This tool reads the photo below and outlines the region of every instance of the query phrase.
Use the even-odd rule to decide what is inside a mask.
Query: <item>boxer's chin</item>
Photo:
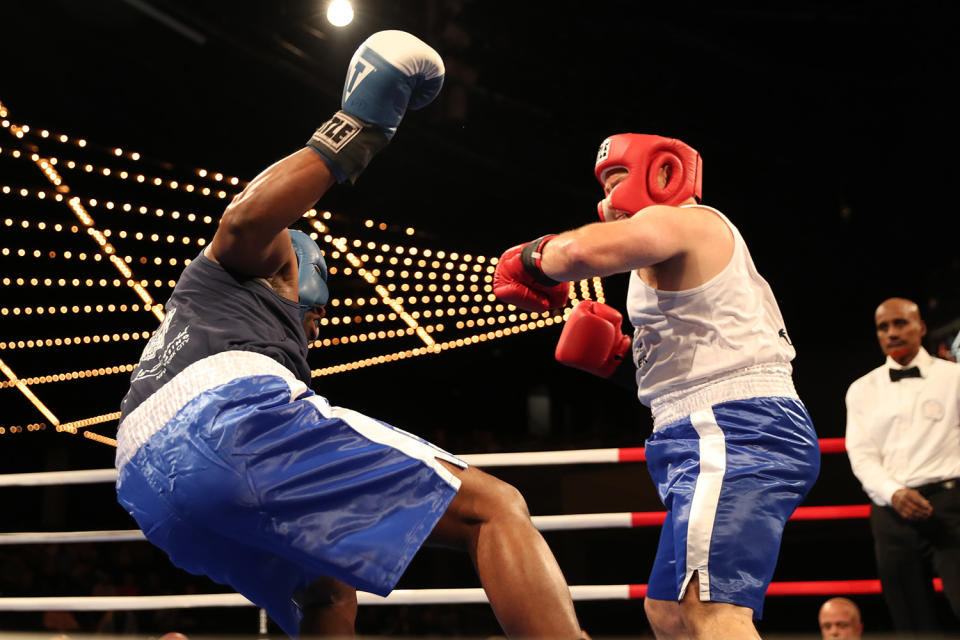
[[[887,350],[887,355],[896,360],[898,360],[903,357],[909,354],[912,349],[908,346],[900,346],[895,348]]]

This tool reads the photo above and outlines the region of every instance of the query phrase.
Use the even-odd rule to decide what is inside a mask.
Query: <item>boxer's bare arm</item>
[[[333,184],[335,180],[323,158],[310,149],[304,148],[277,162],[263,171],[236,196],[224,212],[208,251],[207,255],[227,267],[252,276],[270,278],[295,259],[289,237],[284,231],[318,201]]]
[[[590,224],[561,234],[552,239],[542,249],[541,267],[546,275],[558,281],[570,281],[588,277],[609,275],[660,264],[675,258],[682,258],[694,252],[701,252],[709,263],[717,262],[716,272],[723,268],[731,255],[733,244],[731,233],[722,219],[710,210],[692,207],[684,208],[660,205],[648,207],[631,217],[610,222]]]
[[[439,54],[414,36],[400,31],[381,31],[368,38],[356,52],[351,60],[340,110],[317,130],[307,143],[308,147],[286,157],[258,175],[226,209],[208,252],[209,256],[226,266],[250,275],[269,278],[281,272],[283,279],[295,278],[295,256],[289,239],[281,232],[300,217],[337,181],[354,183],[373,157],[390,141],[408,108],[423,108],[435,98],[443,83],[444,67]],[[372,64],[364,56],[386,62],[381,72],[361,74],[357,70]]]

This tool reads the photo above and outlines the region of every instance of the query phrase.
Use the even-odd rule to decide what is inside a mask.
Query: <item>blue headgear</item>
[[[328,270],[322,252],[314,240],[300,230],[288,229],[298,262],[299,302],[301,310],[301,321],[305,318],[306,312],[315,306],[323,306],[329,301],[329,290],[326,283],[328,276]]]

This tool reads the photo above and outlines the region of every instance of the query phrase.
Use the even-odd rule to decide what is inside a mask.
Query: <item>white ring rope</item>
[[[0,545],[66,543],[142,541],[145,537],[141,530],[126,530],[77,531],[71,532],[22,532],[0,533]],[[607,513],[541,516],[532,516],[533,525],[540,531],[576,530],[589,529],[628,528],[633,526],[631,512]]]
[[[20,597],[0,598],[0,611],[106,611],[176,609],[183,608],[255,606],[249,600],[237,593],[218,594],[169,595],[159,596],[94,596],[72,597]],[[395,590],[386,597],[357,591],[358,603],[362,605],[453,604],[487,603],[488,599],[482,588]],[[630,585],[587,585],[569,587],[573,601],[630,599]]]
[[[613,463],[620,462],[621,448],[603,448],[601,449],[589,449],[558,451],[476,454],[458,456],[469,464],[478,467],[531,466],[546,465]]]
[[[117,476],[116,469],[98,469],[92,470],[45,472],[9,474],[0,474],[0,486],[38,486],[101,483],[115,483]]]
[[[645,462],[645,449],[641,447],[617,448],[585,449],[575,450],[482,454],[470,454],[458,456],[471,465],[483,468],[511,466],[538,466],[555,465]],[[8,474],[0,474],[0,486],[32,486],[115,482],[117,475],[114,469]],[[836,453],[845,451],[845,442],[843,438],[826,438],[820,440],[821,453]]]
[[[628,528],[662,526],[666,515],[664,511],[619,512],[584,514],[573,514],[531,517],[534,526],[541,531]],[[139,530],[110,530],[104,531],[46,532],[0,533],[0,545],[44,543],[135,541],[145,539]],[[808,520],[865,519],[869,517],[870,505],[846,505],[798,507],[789,520]]]
[[[473,454],[458,456],[470,465],[481,467],[526,466],[578,464],[615,463],[621,461],[621,449],[616,448],[558,451],[481,454]],[[0,486],[33,486],[98,483],[112,483],[116,481],[117,473],[115,469],[97,469],[93,470],[6,474],[0,474]]]
[[[47,532],[22,532],[0,533],[0,545],[35,544],[107,542],[141,541],[146,539],[141,530],[102,530],[100,531]]]

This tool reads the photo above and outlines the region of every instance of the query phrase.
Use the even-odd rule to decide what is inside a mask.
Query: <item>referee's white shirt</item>
[[[853,382],[846,393],[847,422],[846,427],[846,446],[852,469],[868,496],[878,505],[890,505],[893,493],[902,488],[911,488],[960,476],[960,364],[933,357],[922,347],[916,357],[903,368],[889,356],[885,364]],[[892,383],[888,369],[919,367],[921,377],[908,377]]]

